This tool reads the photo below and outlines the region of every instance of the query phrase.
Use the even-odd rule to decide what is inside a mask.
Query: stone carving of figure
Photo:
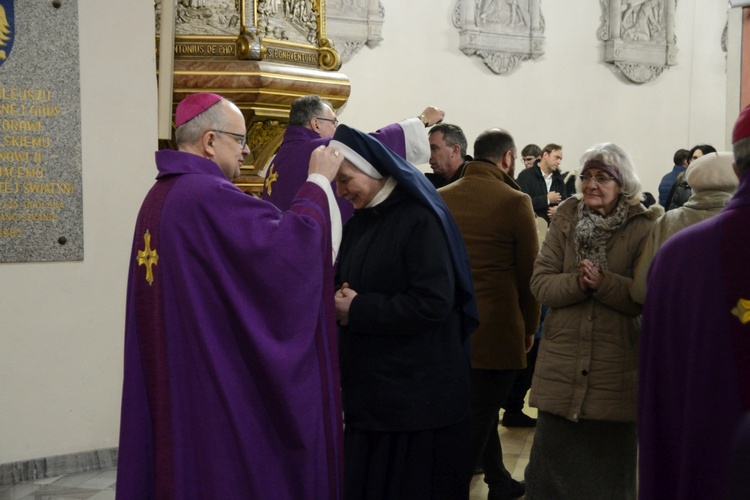
[[[622,38],[631,41],[649,41],[654,40],[663,35],[663,0],[625,0],[623,3],[622,26]]]
[[[233,1],[229,0],[177,0],[176,5],[176,34],[204,34],[208,35],[227,34],[237,34],[240,18]],[[154,4],[160,7],[160,3]]]
[[[527,26],[529,25],[527,14],[528,8],[528,0],[506,0],[507,3],[510,9],[510,17],[509,26],[516,26],[520,25]],[[525,2],[525,6],[521,4]]]
[[[476,0],[476,13],[477,25],[481,26],[484,25],[497,23],[501,22],[501,12],[499,2],[499,0]]]

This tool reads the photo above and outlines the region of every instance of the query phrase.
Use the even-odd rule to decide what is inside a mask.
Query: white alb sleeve
[[[404,120],[398,123],[403,130],[405,139],[406,151],[406,160],[413,165],[420,165],[428,162],[430,155],[430,147],[428,137],[427,130],[422,121],[417,117],[412,117]]]
[[[331,223],[332,249],[332,253],[333,263],[335,263],[342,237],[342,222],[339,207],[332,189],[331,184],[326,177],[318,173],[311,173],[306,180],[312,182],[321,187],[324,191],[328,200]]]

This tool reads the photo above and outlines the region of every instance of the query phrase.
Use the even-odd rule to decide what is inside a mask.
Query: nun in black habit
[[[479,324],[469,264],[463,240],[445,204],[422,173],[372,137],[341,124],[331,142],[345,157],[336,179],[337,194],[351,201],[356,212],[345,226],[336,275],[336,310],[340,328],[339,347],[345,427],[345,499],[468,499],[467,471],[470,382],[469,335]]]

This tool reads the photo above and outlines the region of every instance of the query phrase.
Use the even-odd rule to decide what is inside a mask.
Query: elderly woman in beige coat
[[[532,275],[531,289],[539,300],[550,307],[545,323],[531,390],[531,404],[539,409],[536,432],[526,473],[527,499],[573,498],[577,499],[636,498],[636,416],[638,343],[641,307],[630,296],[633,272],[643,243],[661,207],[644,208],[641,204],[641,185],[628,154],[616,144],[606,143],[591,147],[581,158],[581,174],[576,182],[577,194],[560,205],[548,231]]]

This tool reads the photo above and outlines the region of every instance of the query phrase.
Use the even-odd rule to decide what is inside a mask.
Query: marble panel
[[[0,124],[3,138],[0,142],[0,262],[76,261],[83,260],[83,217],[78,20],[78,0],[36,2],[3,0],[0,4],[0,52]],[[98,140],[113,140],[103,131]]]

